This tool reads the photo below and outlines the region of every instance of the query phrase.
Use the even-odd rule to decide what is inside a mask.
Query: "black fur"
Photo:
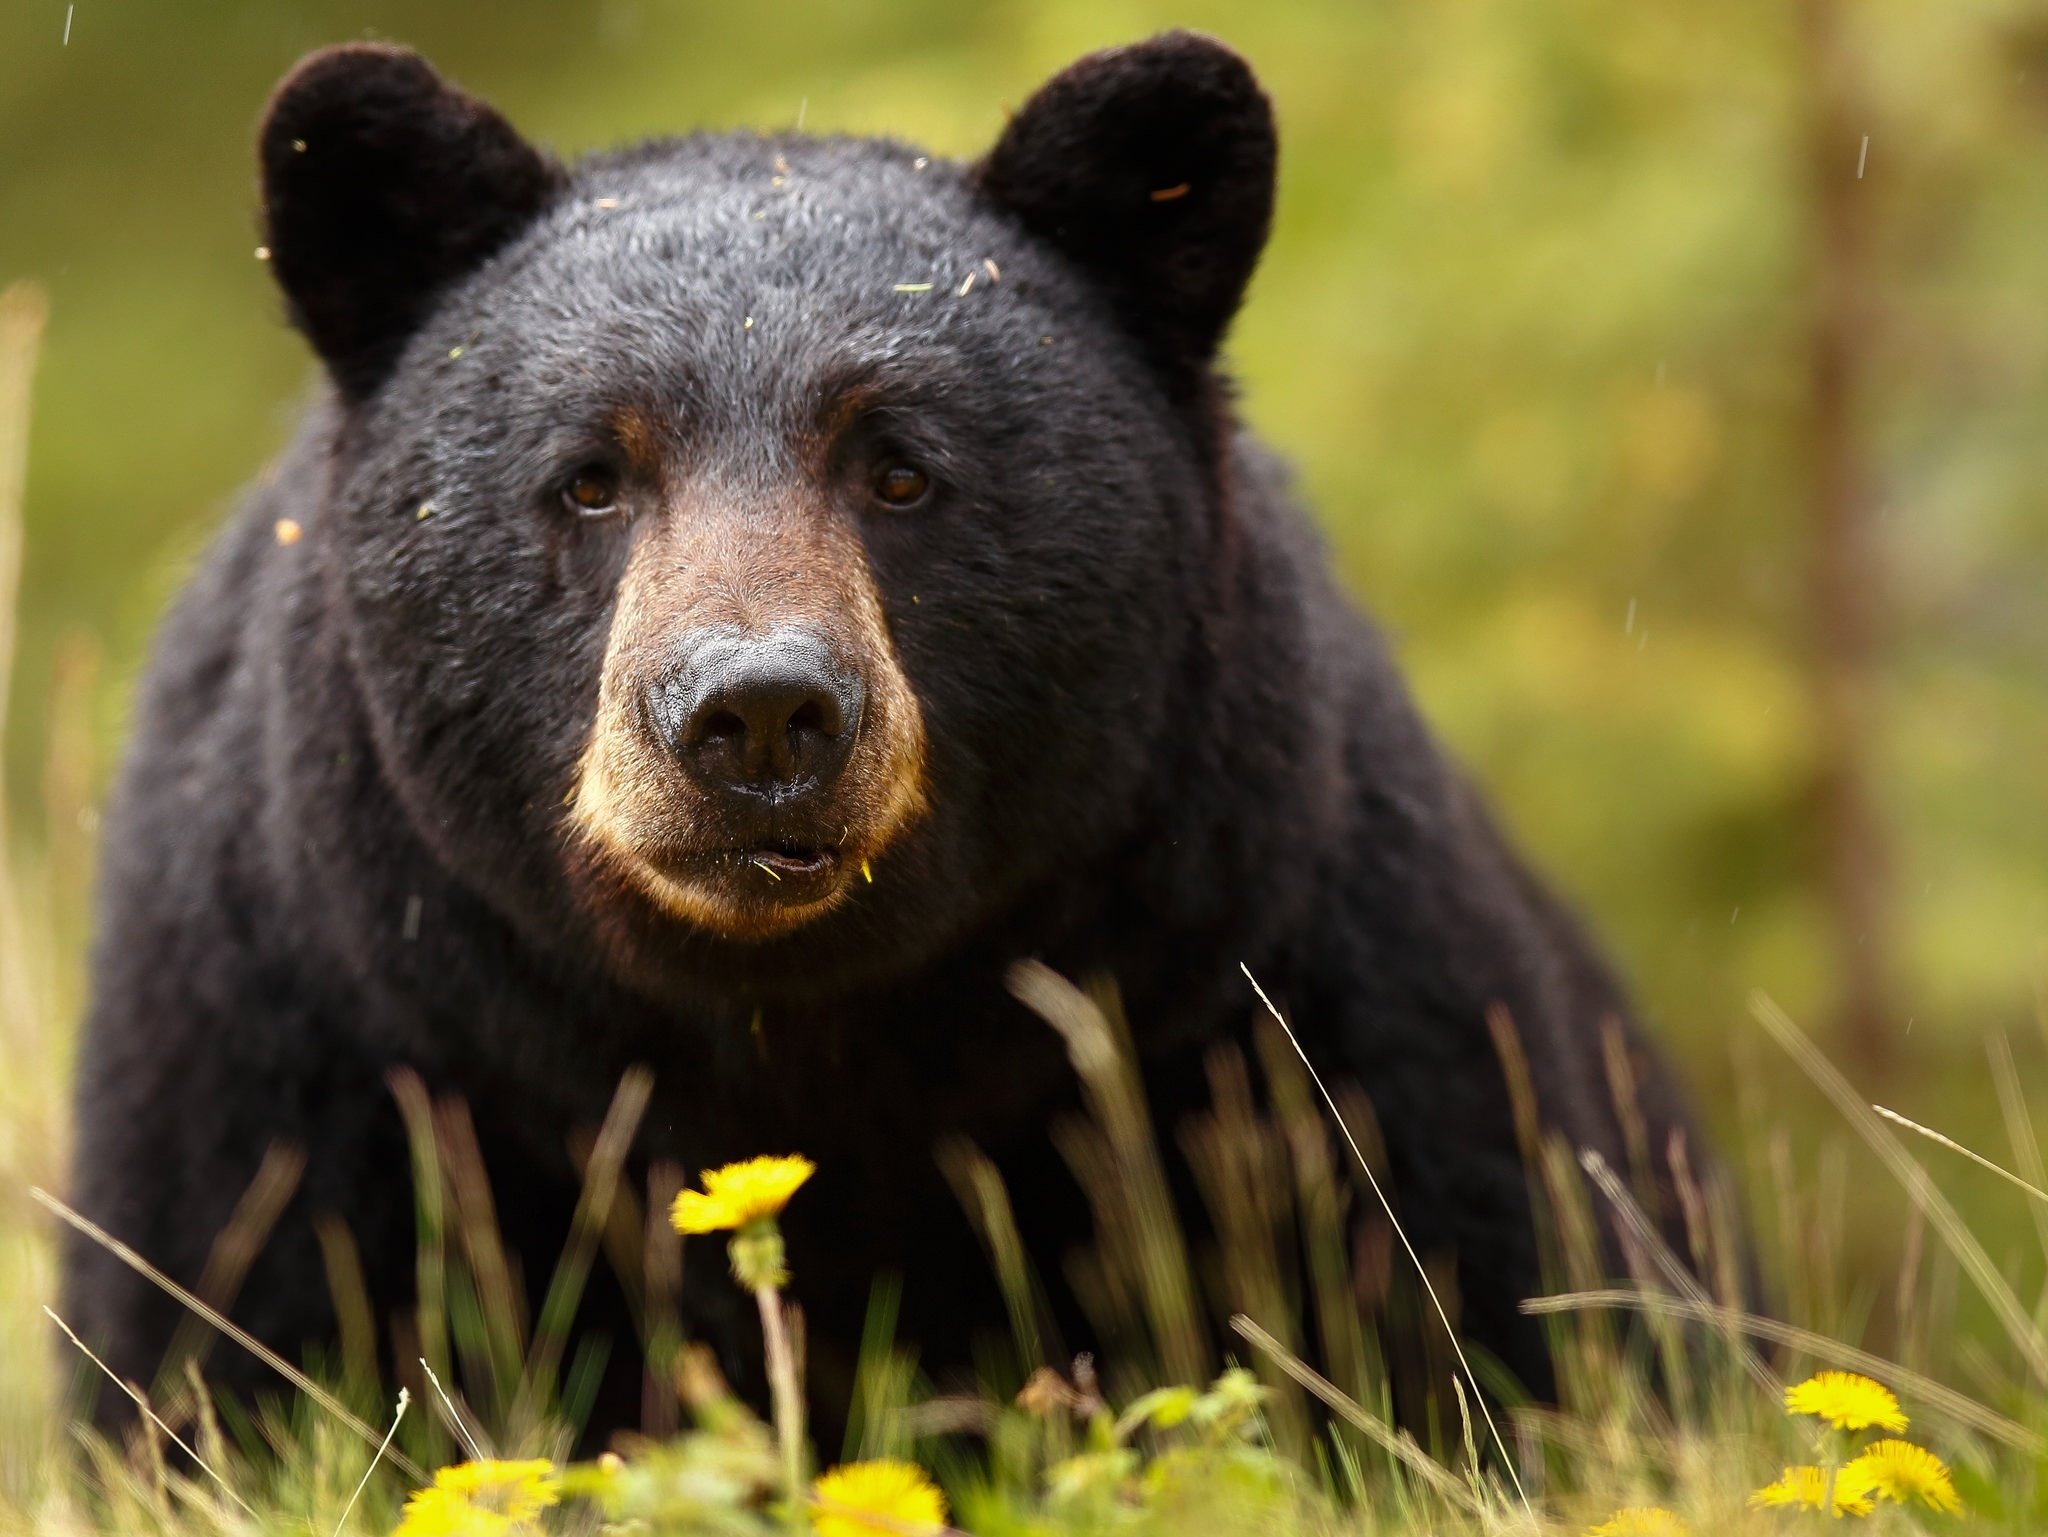
[[[1205,369],[1238,307],[1269,232],[1279,148],[1270,106],[1246,62],[1204,38],[1183,33],[1085,58],[1046,84],[1013,119],[978,171],[981,188],[1033,232],[1064,251],[1096,281],[1134,332],[1177,369]]]
[[[357,398],[373,389],[447,284],[471,271],[529,223],[563,182],[558,166],[526,143],[495,110],[446,85],[415,53],[386,46],[362,44],[333,48],[308,58],[279,85],[267,114],[259,143],[269,256],[295,316],[344,393]]]
[[[1466,1329],[1541,1393],[1551,1380],[1540,1334],[1515,1305],[1540,1285],[1527,1187],[1485,1012],[1504,1005],[1523,1034],[1547,1122],[1621,1160],[1598,1031],[1625,1006],[1576,926],[1525,872],[1419,721],[1376,634],[1339,594],[1273,460],[1228,419],[1210,362],[1268,225],[1275,140],[1265,102],[1241,60],[1184,33],[1080,63],[1033,100],[980,167],[929,161],[893,142],[725,135],[658,141],[559,171],[407,54],[355,48],[316,56],[282,88],[262,137],[277,275],[338,385],[221,537],[162,631],[107,824],[98,945],[78,1101],[78,1203],[187,1283],[272,1140],[307,1148],[306,1181],[242,1291],[235,1315],[288,1354],[333,1336],[315,1218],[348,1223],[381,1308],[405,1306],[414,1270],[411,1180],[386,1074],[401,1063],[473,1107],[510,1241],[531,1267],[553,1260],[575,1192],[567,1138],[596,1123],[624,1069],[648,1063],[657,1085],[638,1154],[700,1166],[766,1151],[803,1150],[821,1169],[789,1214],[790,1250],[825,1392],[849,1356],[875,1272],[907,1275],[903,1328],[934,1368],[966,1361],[971,1330],[1001,1321],[983,1259],[931,1159],[938,1138],[971,1136],[1009,1175],[1026,1238],[1049,1280],[1088,1223],[1046,1129],[1076,1095],[1056,1038],[1005,993],[1005,969],[1024,956],[1121,984],[1162,1127],[1205,1100],[1203,1053],[1246,1035],[1257,1012],[1240,961],[1286,1006],[1319,1067],[1369,1093],[1409,1231],[1423,1252],[1454,1258]],[[626,407],[671,425],[689,488],[744,499],[801,482],[857,528],[928,730],[931,809],[840,908],[786,938],[741,945],[635,910],[591,912],[566,882],[564,802],[594,711],[614,587],[642,521],[686,514],[687,497],[597,524],[567,516],[554,491]],[[867,510],[799,448],[822,389],[851,369],[877,381],[892,442],[930,468],[938,490],[913,513]],[[84,1245],[70,1253],[70,1314],[122,1374],[146,1378],[171,1334],[176,1306]],[[720,1259],[691,1250],[692,1328],[741,1339]],[[1685,1123],[1640,1040],[1653,1146]],[[246,1390],[262,1373],[223,1347],[212,1373]]]

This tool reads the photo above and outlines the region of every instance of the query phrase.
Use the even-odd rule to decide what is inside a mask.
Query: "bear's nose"
[[[805,630],[781,629],[760,637],[720,633],[698,642],[666,676],[647,687],[643,701],[653,732],[684,770],[707,786],[773,795],[821,786],[838,775],[848,758],[865,699],[861,681],[819,636]]]

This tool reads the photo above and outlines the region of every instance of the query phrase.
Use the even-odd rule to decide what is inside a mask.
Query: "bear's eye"
[[[876,500],[891,508],[902,509],[914,506],[924,499],[929,489],[929,479],[924,472],[906,464],[893,464],[882,469],[875,479],[873,491]]]
[[[600,465],[589,465],[579,470],[565,485],[562,494],[564,502],[570,510],[584,516],[602,516],[615,510],[619,492],[617,477],[608,469]]]

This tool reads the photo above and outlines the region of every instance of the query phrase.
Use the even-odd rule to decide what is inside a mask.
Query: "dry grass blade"
[[[522,1397],[532,1404],[544,1404],[552,1397],[560,1361],[569,1337],[570,1325],[601,1234],[607,1221],[627,1157],[651,1097],[654,1076],[646,1068],[634,1067],[623,1074],[593,1148],[571,1223],[570,1242],[558,1261],[536,1321],[532,1352],[522,1386]]]
[[[1462,1481],[1423,1451],[1406,1433],[1389,1426],[1289,1352],[1281,1342],[1255,1322],[1242,1314],[1232,1317],[1230,1327],[1334,1413],[1419,1476],[1432,1489],[1468,1514],[1479,1515],[1481,1508],[1470,1490]]]
[[[2048,1169],[2044,1164],[2009,1039],[2003,1030],[1993,1030],[1986,1044],[1992,1079],[2020,1173],[2036,1188],[2048,1188]],[[2048,1256],[2048,1206],[2036,1201],[2028,1207],[2043,1254]]]
[[[233,1502],[254,1519],[258,1515],[207,1461],[158,1416],[142,1393],[115,1373],[92,1351],[54,1310],[44,1305],[42,1310],[84,1356],[131,1399],[149,1422],[192,1460]]]
[[[267,1149],[257,1172],[214,1243],[199,1278],[197,1294],[221,1312],[232,1306],[246,1276],[303,1176],[305,1161],[304,1151],[288,1143],[274,1143]],[[161,1396],[176,1372],[203,1365],[213,1336],[199,1317],[188,1314],[174,1331],[155,1390]],[[166,1406],[174,1420],[198,1399],[190,1383],[180,1386]]]
[[[448,1424],[472,1460],[481,1462],[489,1459],[487,1448],[476,1430],[469,1422],[426,1359],[421,1357],[419,1363],[429,1385],[439,1401]]]
[[[40,288],[23,282],[0,292],[0,722],[6,719],[13,658],[15,614],[22,552],[22,503],[26,477],[28,426],[31,386],[48,306]]]
[[[41,289],[23,282],[0,292],[0,745],[4,745],[13,665],[23,537],[22,504],[26,475],[30,391],[48,306]],[[9,959],[0,969],[0,1029],[22,1026],[35,1016],[26,969],[20,962],[22,950],[8,835],[10,822],[4,778],[0,776],[0,955]],[[0,753],[0,770],[4,770],[5,753]]]
[[[39,1204],[181,1303],[266,1364],[314,1402],[373,1446],[380,1444],[380,1433],[356,1416],[331,1393],[208,1304],[166,1276],[135,1251],[60,1200],[38,1187],[28,1192]],[[423,1478],[422,1470],[405,1455],[393,1450],[389,1455],[411,1478]]]
[[[1927,1404],[1959,1424],[2036,1456],[2048,1455],[2048,1438],[1986,1407],[1958,1391],[1888,1359],[1806,1329],[1711,1302],[1698,1302],[1668,1295],[1616,1288],[1563,1294],[1526,1300],[1521,1310],[1532,1315],[1561,1314],[1603,1309],[1627,1310],[1710,1323],[1805,1352],[1820,1361],[1884,1381]]]
[[[476,1395],[480,1386],[498,1403],[497,1395],[517,1381],[526,1354],[524,1332],[527,1314],[523,1295],[514,1279],[512,1262],[506,1254],[484,1157],[467,1105],[458,1098],[436,1101],[429,1111],[445,1196],[450,1204],[446,1233],[455,1240],[479,1299],[480,1324],[476,1352],[486,1370],[470,1383],[469,1392]]]
[[[1980,1290],[2039,1381],[2048,1384],[2048,1343],[1985,1251],[1922,1166],[1906,1150],[1850,1084],[1773,1000],[1760,992],[1752,995],[1752,1012],[1763,1026],[1824,1092],[1900,1182]]]
[[[384,1457],[402,1422],[410,1401],[409,1391],[401,1386],[398,1394],[394,1418],[382,1444],[378,1447],[344,1507],[333,1530],[333,1537],[340,1537],[348,1520],[375,1470]]]
[[[644,1204],[640,1263],[642,1308],[641,1318],[647,1369],[643,1379],[642,1430],[653,1439],[666,1439],[678,1432],[680,1401],[674,1386],[684,1339],[680,1313],[683,1264],[681,1240],[667,1217],[677,1194],[687,1182],[680,1167],[668,1160],[656,1160],[647,1172],[647,1198]]]
[[[1460,1368],[1473,1393],[1514,1488],[1525,1509],[1533,1516],[1533,1508],[1521,1481],[1512,1450],[1500,1432],[1433,1281],[1399,1221],[1348,1123],[1339,1112],[1336,1102],[1286,1020],[1245,964],[1239,966],[1269,1014],[1286,1034],[1318,1092],[1347,1141],[1371,1189],[1421,1281],[1430,1304],[1443,1327]]]
[[[1141,1284],[1170,1380],[1194,1382],[1207,1376],[1208,1354],[1191,1285],[1192,1266],[1157,1151],[1142,1091],[1108,1013],[1080,989],[1039,962],[1019,962],[1007,973],[1010,992],[1062,1036],[1099,1128],[1114,1155],[1116,1184],[1129,1204],[1128,1237],[1137,1249]]]
[[[970,1139],[949,1137],[938,1149],[938,1164],[975,1228],[995,1269],[1009,1315],[1012,1334],[1026,1369],[1042,1366],[1047,1358],[1039,1330],[1037,1296],[1022,1238],[1017,1226],[1013,1208],[999,1170]]]
[[[1696,1304],[1711,1305],[1713,1301],[1664,1240],[1650,1220],[1599,1151],[1587,1147],[1580,1152],[1580,1164],[1628,1228],[1655,1261],[1667,1282],[1683,1297]],[[1724,1328],[1723,1333],[1751,1378],[1769,1395],[1776,1398],[1784,1384],[1742,1340],[1738,1331]]]
[[[392,1069],[386,1081],[405,1123],[414,1184],[415,1243],[414,1266],[415,1301],[413,1309],[414,1339],[422,1361],[448,1366],[451,1358],[448,1322],[448,1208],[450,1199],[437,1140],[432,1101],[423,1080],[410,1067]]]
[[[1870,1107],[1875,1114],[1961,1156],[2010,1183],[2037,1201],[2048,1204],[2048,1192],[1943,1133],[1926,1126],[1884,1106],[1873,1103]]]

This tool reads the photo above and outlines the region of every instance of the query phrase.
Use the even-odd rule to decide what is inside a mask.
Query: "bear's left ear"
[[[1214,39],[1178,31],[1085,57],[1050,80],[1017,113],[975,173],[981,190],[1102,283],[1139,336],[1169,365],[1200,368],[1209,363],[1237,309],[1268,235],[1274,199],[1278,141],[1270,105],[1246,61]]]
[[[497,111],[448,84],[415,52],[383,45],[352,44],[327,48],[306,58],[276,87],[260,131],[259,149],[269,261],[297,323],[324,361],[345,398],[360,399],[375,390],[445,287],[476,268],[535,218],[563,182],[557,163],[527,143]]]

